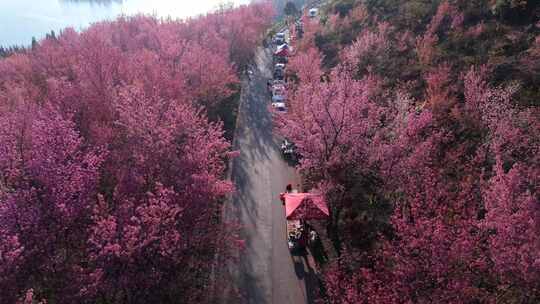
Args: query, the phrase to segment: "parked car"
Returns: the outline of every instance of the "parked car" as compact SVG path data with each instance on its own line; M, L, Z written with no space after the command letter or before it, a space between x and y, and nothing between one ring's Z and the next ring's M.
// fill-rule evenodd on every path
M283 94L286 90L285 84L281 81L277 80L272 86L271 89L273 94L282 93L283 91Z
M277 63L281 63L285 64L288 63L288 57L284 56L277 56L276 55L275 60Z
M286 106L284 102L273 102L272 104L272 108L278 113L286 113L287 111L287 110Z
M267 81L267 90L269 95L271 96L273 95L275 90L280 89L286 90L284 80L278 80L270 79L268 80Z
M278 45L285 43L285 34L281 32L277 33L274 37L274 43Z
M285 70L285 64L283 63L277 63L276 65L275 63L274 70Z
M272 96L272 101L273 103L278 102L283 102L287 99L286 98L285 90L274 90Z
M284 76L285 74L283 70L275 70L273 74L273 78L276 80L284 80Z
M276 86L280 85L284 87L285 85L285 81L283 80L272 80L272 87L275 86Z
M290 160L294 160L296 155L296 147L294 143L285 138L282 142L281 146L281 150L283 155L285 159Z
M286 91L283 89L273 89L272 94L272 102L284 102L286 99Z

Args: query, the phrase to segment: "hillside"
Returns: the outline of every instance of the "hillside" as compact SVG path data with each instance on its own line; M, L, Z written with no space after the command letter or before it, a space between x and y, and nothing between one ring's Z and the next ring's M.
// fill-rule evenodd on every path
M449 1L447 6L440 6L441 1L342 1L329 1L326 7L326 14L321 21L327 25L324 32L317 36L315 43L325 57L325 66L333 66L338 62L337 51L351 44L368 29L395 44L401 43L398 48L389 48L385 58L369 56L373 61L360 62L359 72L368 67L374 67L376 73L382 75L392 83L420 80L421 75L435 65L446 64L455 70L472 65L486 65L491 68L490 79L495 86L515 81L519 82L523 90L516 97L521 104L538 106L540 82L539 49L540 42L537 38L540 32L540 4L535 1ZM382 24L388 24L388 33L380 33L376 28ZM335 19L336 14L342 18ZM423 86L419 82L418 89Z

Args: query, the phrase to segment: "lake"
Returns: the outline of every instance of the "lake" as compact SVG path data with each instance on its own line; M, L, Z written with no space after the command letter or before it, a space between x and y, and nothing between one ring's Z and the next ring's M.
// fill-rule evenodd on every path
M141 13L148 14L154 14L159 17L183 18L200 15L213 10L223 3L248 4L249 0L163 0L0 0L0 46L29 45L33 37L39 40L52 30L57 33L65 27L73 27L78 30L86 28L90 24L97 21L115 19L119 14L132 15Z

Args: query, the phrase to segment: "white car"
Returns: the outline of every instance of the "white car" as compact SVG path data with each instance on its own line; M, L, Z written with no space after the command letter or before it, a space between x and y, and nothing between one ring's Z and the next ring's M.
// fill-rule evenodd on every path
M273 102L272 104L272 108L278 113L286 113L287 109L285 103L281 102Z
M277 84L272 85L272 92L273 94L277 94L284 95L286 90L286 88L284 84L280 83L275 83Z
M274 43L278 45L279 45L285 42L285 34L281 32L279 33L277 33L274 37Z
M274 69L277 70L277 69L284 70L285 68L285 64L283 63L276 63Z
M272 94L272 101L273 103L278 102L284 102L286 99L286 91L284 87L280 86L276 87L273 87Z
M272 103L283 103L286 99L284 95L273 95L272 98Z

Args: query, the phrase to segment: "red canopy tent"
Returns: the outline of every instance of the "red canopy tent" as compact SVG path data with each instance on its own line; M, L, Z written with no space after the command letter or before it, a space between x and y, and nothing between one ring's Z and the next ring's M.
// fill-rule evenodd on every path
M296 220L325 219L329 217L329 210L322 194L308 193L287 193L283 194L286 210L286 220Z
M284 44L284 45L279 46L277 50L274 52L274 56L280 56L284 57L289 56L289 49L288 45Z
M282 49L277 51L273 54L276 56L279 56L284 57L289 56L289 52L288 49Z

